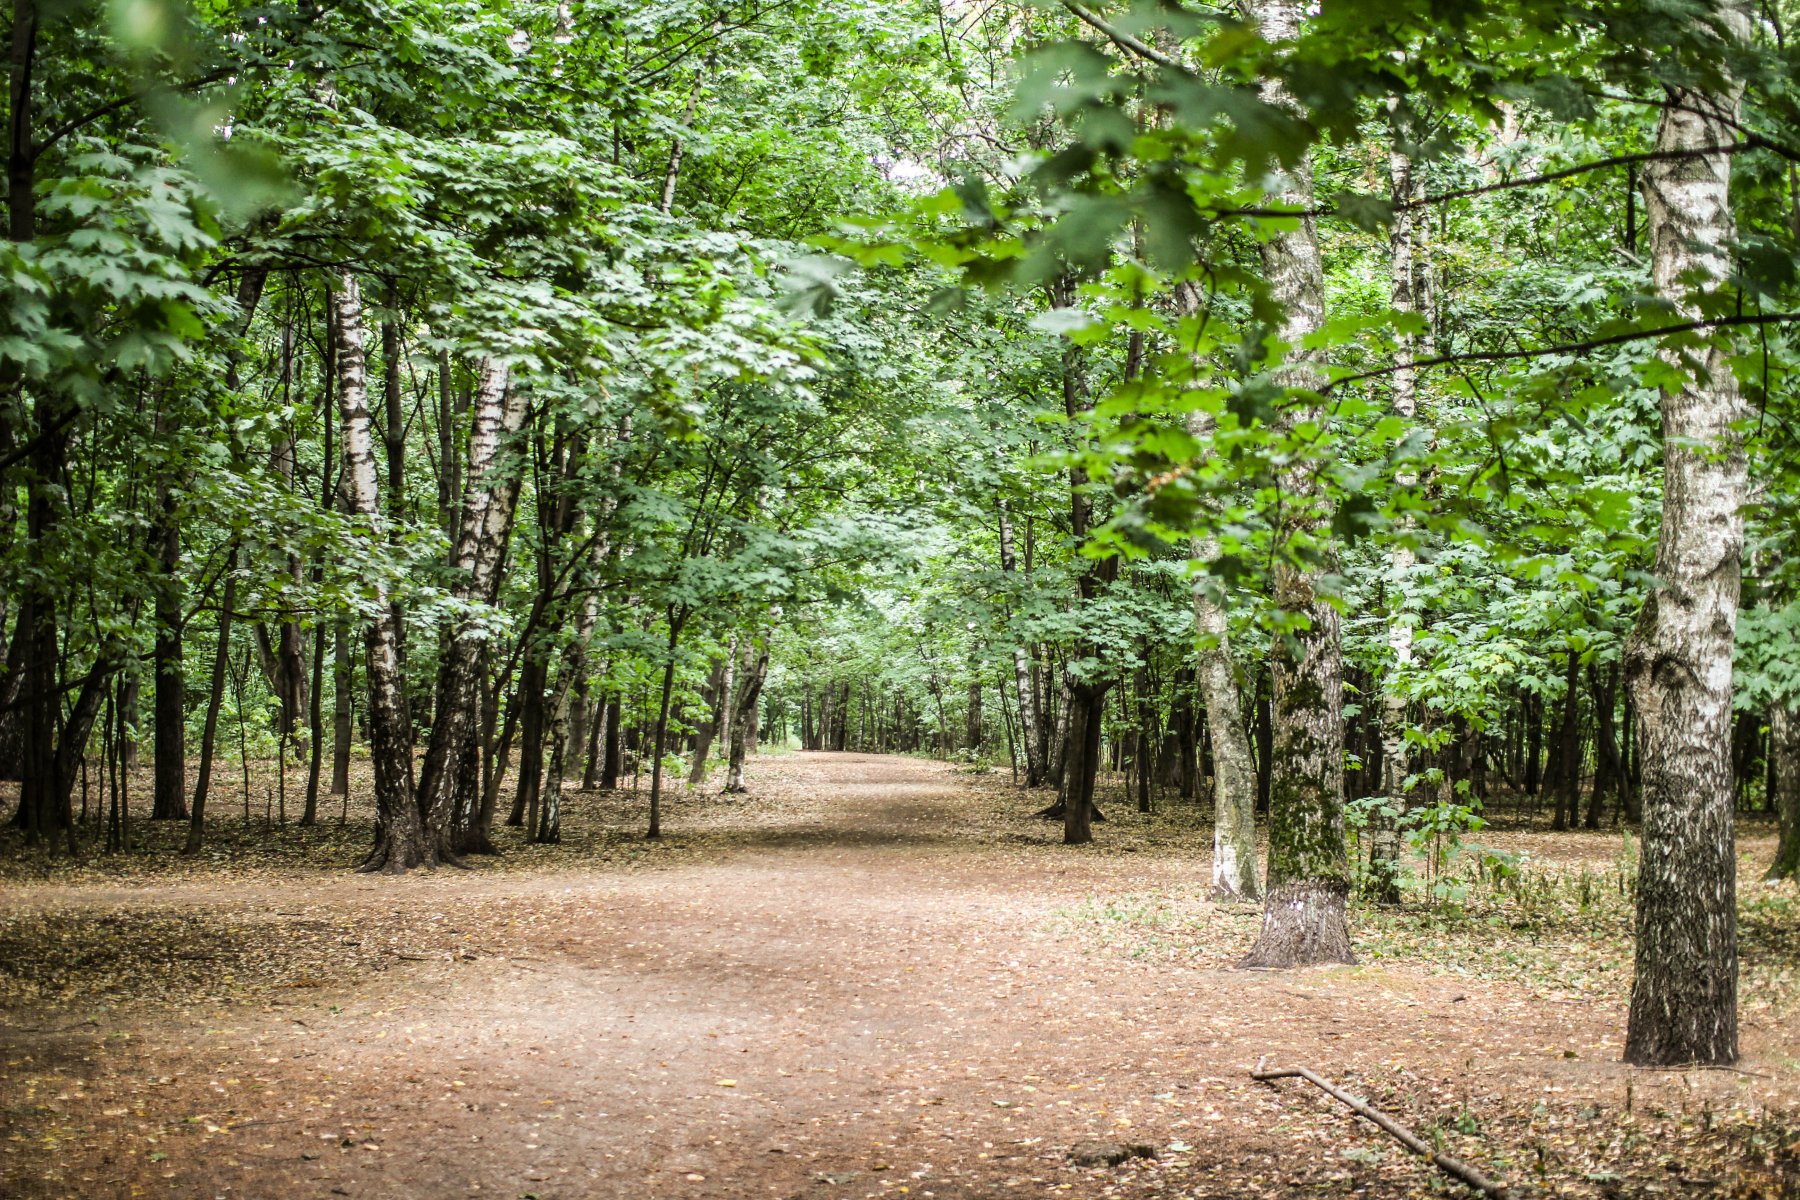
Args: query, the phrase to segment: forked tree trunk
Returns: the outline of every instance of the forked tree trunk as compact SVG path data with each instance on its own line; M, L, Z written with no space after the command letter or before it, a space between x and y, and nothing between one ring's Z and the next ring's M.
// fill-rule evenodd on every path
M723 715L731 706L729 667L733 660L729 647L727 653L714 663L706 692L710 710L707 720L696 732L688 780L690 786L704 783L712 747L724 719Z
M1268 885L1261 931L1243 965L1262 968L1352 960L1345 913L1349 884L1343 801L1342 649L1338 613L1317 591L1313 575L1284 555L1274 570L1275 603L1295 624L1295 632L1274 647L1272 726L1273 730ZM1287 387L1316 388L1318 373L1299 356L1302 339L1322 324L1324 315L1323 268L1315 221L1309 216L1261 244L1261 258L1269 293L1284 313L1277 334L1290 349L1290 361L1277 378ZM1326 502L1315 490L1306 463L1285 471L1284 490L1288 498L1281 534L1288 541L1328 537ZM1269 42L1282 43L1297 38L1305 8L1301 0L1244 0L1244 12ZM1310 160L1303 159L1288 170L1286 184L1273 199L1285 206L1312 209L1313 191ZM1326 414L1311 405L1287 418L1294 421L1323 421ZM1280 85L1268 84L1264 93L1273 104L1293 105Z
M1730 741L1734 635L1739 599L1748 464L1735 423L1746 415L1729 359L1730 346L1717 344L1670 353L1692 377L1662 391L1665 499L1654 569L1656 581L1627 644L1626 669L1641 733L1644 821L1638 890L1635 966L1625 1058L1639 1065L1728 1064L1738 1059L1736 881ZM1688 320L1702 315L1689 289L1721 286L1730 274L1729 247L1734 236L1729 197L1730 157L1712 152L1648 162L1642 171L1653 280L1658 294ZM1656 151L1673 154L1736 142L1741 86L1729 82L1721 92L1672 89L1659 121ZM1749 14L1744 0L1727 0L1715 11L1722 33L1740 42L1749 36Z
M451 562L457 599L486 606L496 599L516 507L518 484L497 471L501 453L523 427L529 406L522 389L509 388L508 367L492 358L482 363L472 407L465 489ZM437 673L433 724L421 770L418 802L425 833L441 861L455 861L449 828L459 794L469 795L462 774L469 760L469 750L481 725L483 652L488 640L484 623L472 615L460 620L451 630Z
M754 751L757 736L761 694L766 675L773 633L772 627L759 638L745 640L740 650L741 658L739 672L741 681L732 726L725 792L739 794L746 792L745 771L749 754Z
M1779 833L1779 843L1773 862L1765 876L1766 880L1800 879L1800 717L1790 704L1776 704L1770 712L1770 752L1775 764L1775 794Z
M402 873L415 867L437 865L436 847L427 839L415 797L410 723L401 667L398 621L385 580L377 573L366 581L370 591L365 644L370 745L378 823L376 845L358 869L364 872ZM342 447L349 514L377 540L383 537L383 521L378 498L372 425L367 404L367 377L360 289L354 274L341 275L331 298L331 317L334 328Z

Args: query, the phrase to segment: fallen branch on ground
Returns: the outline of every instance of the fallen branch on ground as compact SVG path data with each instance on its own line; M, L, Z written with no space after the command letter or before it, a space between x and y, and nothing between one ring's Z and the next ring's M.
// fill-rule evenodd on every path
M1290 1077L1297 1077L1306 1080L1349 1107L1353 1112L1375 1124L1413 1152L1429 1160L1446 1174L1487 1195L1506 1200L1508 1193L1503 1185L1487 1178L1471 1166L1451 1156L1437 1151L1411 1131L1356 1097L1342 1090L1310 1070L1302 1067L1265 1069L1267 1056L1263 1056L1251 1073L1252 1079L1267 1082Z

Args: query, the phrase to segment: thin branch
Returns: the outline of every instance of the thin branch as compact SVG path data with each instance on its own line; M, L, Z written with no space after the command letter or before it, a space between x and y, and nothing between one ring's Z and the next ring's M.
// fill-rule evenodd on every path
M34 157L48 149L64 137L82 127L144 99L148 92L135 92L109 102L69 120L53 129L32 148ZM188 92L228 79L240 70L238 66L220 68L185 83L170 86L167 90L176 93Z
M1499 351L1477 351L1446 354L1419 360L1411 364L1416 369L1460 363L1514 361L1547 357L1652 339L1674 334L1737 326L1763 326L1800 323L1800 312L1748 314L1687 322L1628 332L1582 341L1537 348ZM1396 363L1333 379L1318 390L1327 393L1342 385L1390 375L1400 368Z

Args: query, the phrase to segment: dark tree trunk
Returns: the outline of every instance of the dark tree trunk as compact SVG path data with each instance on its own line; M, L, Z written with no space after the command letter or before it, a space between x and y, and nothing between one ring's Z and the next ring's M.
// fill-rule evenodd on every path
M1541 694L1530 692L1525 695L1523 720L1525 724L1523 781L1525 795L1537 796L1540 785L1540 766L1542 757L1543 705Z
M1615 663L1603 677L1596 666L1589 666L1589 685L1594 707L1596 738L1596 770L1585 819L1585 827L1591 830L1600 828L1607 795L1621 786L1624 774L1619 754L1616 732L1615 715L1619 678L1619 667Z
M1072 683L1069 688L1070 697L1067 741L1064 756L1065 791L1061 806L1064 825L1063 844L1076 845L1092 842L1092 823L1100 817L1094 801L1095 785L1099 766L1103 716L1108 683Z
M185 763L186 703L182 629L183 609L179 577L179 530L172 491L165 485L160 488L156 525L150 537L157 554L158 576L154 603L155 635L153 654L154 687L153 706L153 741L154 765L151 820L182 820L188 818Z
M204 833L204 813L210 787L218 722L229 664L232 611L235 606L237 549L234 544L228 555L219 611L218 634L201 739L199 763L184 852L189 855L198 853L202 845Z
M334 649L333 756L330 794L347 797L349 790L349 773L354 732L353 707L354 683L354 665L349 646L350 640L348 622L340 621L334 627Z
M1553 829L1566 830L1571 826L1580 808L1580 785L1583 750L1580 737L1580 655L1571 648L1566 657L1565 692L1555 753L1556 765L1556 804Z
M604 746L604 760L600 785L602 791L617 790L623 769L624 754L621 699L615 694L609 697L606 707L606 730Z
M1779 835L1779 842L1774 860L1765 876L1767 880L1800 879L1800 720L1790 706L1778 703L1770 713L1770 756L1775 765L1776 801Z
M772 628L754 641L747 639L741 650L742 657L739 673L741 681L732 727L725 793L746 793L745 774L748 757L754 750L757 736L760 702L768 665L773 632Z

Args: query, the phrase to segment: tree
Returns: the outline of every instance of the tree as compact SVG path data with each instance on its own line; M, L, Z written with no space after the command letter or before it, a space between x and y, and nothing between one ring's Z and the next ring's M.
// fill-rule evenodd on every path
M1645 828L1638 889L1636 967L1625 1056L1642 1065L1729 1064L1737 1059L1736 855L1732 826L1734 790L1730 746L1733 640L1739 599L1747 462L1737 427L1745 414L1725 338L1716 336L1673 346L1662 390L1664 505L1654 569L1655 579L1627 648L1626 669L1641 733ZM1670 87L1659 121L1656 148L1673 156L1646 164L1641 175L1654 285L1670 313L1689 319L1719 315L1730 296L1720 288L1731 272L1730 158L1706 149L1729 143L1737 126L1742 86L1729 75L1728 48L1749 38L1748 8L1728 0L1707 16L1722 49L1700 86Z

